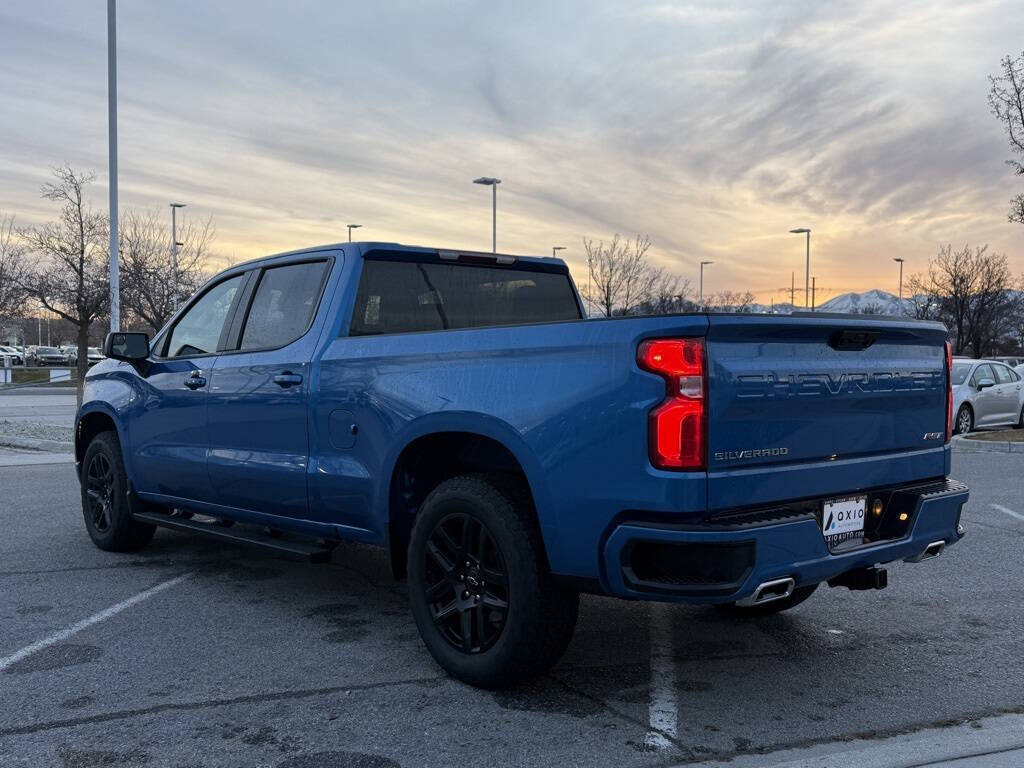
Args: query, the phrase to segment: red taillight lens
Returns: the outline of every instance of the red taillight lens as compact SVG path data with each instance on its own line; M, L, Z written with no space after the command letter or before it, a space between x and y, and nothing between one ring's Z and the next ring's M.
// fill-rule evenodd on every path
M950 341L946 341L945 346L946 387L947 395L946 421L945 442L949 443L952 435L953 413L952 374L952 350Z
M650 460L657 468L699 470L706 467L706 385L704 344L702 339L659 339L644 341L639 345L637 357L638 364L642 369L661 375L666 381L666 399L649 414L649 440Z

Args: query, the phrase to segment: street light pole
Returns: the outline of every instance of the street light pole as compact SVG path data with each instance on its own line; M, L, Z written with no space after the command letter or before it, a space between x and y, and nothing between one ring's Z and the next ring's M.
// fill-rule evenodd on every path
M903 268L904 258L893 258L893 261L898 262L900 266L899 269L899 291L898 295L900 303L900 309L902 313L902 288L903 272Z
M345 226L347 226L348 232L348 242L352 243L352 230L358 228L362 226L361 224L349 224Z
M179 273L178 260L178 247L180 244L177 239L176 232L176 210L180 208L184 208L185 204L171 202L170 206L172 213L172 261L173 259L172 308L175 313L178 308L179 293L178 282Z
M109 165L109 270L110 310L110 328L112 332L120 331L119 302L119 248L118 225L118 206L117 121L117 109L116 40L116 9L115 0L107 0L108 51L108 128L109 148L108 153Z
M700 264L699 291L699 307L702 311L704 307L703 300L703 273L705 265L709 265L715 263L712 261L701 261Z
M552 257L555 258L557 254L557 251L566 250L566 246L552 246Z
M811 230L808 228L796 228L790 230L790 233L799 234L806 234L806 262L805 285L805 308L809 307L810 281L809 265L810 241Z
M473 183L492 187L492 252L496 254L496 193L497 185L501 183L501 180L493 177L481 177L473 180Z

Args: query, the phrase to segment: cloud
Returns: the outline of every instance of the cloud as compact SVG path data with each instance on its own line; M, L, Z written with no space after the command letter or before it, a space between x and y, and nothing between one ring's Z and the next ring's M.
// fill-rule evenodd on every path
M942 240L990 242L1022 267L1020 229L1006 223L1003 210L1017 183L1003 166L1005 144L984 103L986 79L1004 52L1018 49L1024 21L1012 2L823 4L809 0L766 6L734 3L590 2L492 4L389 2L196 2L121 5L119 21L121 197L124 205L163 207L173 198L188 201L187 215L214 215L221 251L234 260L344 237L344 223L358 221L367 237L452 246L485 247L489 240L489 197L469 181L480 174L499 175L499 246L510 251L545 253L554 243L571 246L564 255L579 268L582 238L649 232L659 263L692 277L699 259L714 259L709 288L754 289L764 301L803 261L789 227L811 225L821 285L871 288L889 251L897 248L918 269ZM7 118L0 129L0 208L31 222L50 214L37 192L51 165L66 163L106 171L105 21L101 5L42 0L0 11L0 110Z

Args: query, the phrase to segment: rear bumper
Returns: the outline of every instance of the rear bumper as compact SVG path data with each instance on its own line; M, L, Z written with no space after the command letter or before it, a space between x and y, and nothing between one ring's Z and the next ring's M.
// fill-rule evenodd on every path
M968 499L968 488L960 482L946 480L912 488L912 515L905 535L834 554L827 549L818 520L810 514L763 516L731 525L676 525L661 523L625 522L615 527L605 541L603 552L603 586L608 593L629 598L697 603L728 603L750 596L759 584L776 579L793 578L797 587L829 580L847 571L895 561L919 559L930 545L942 541L948 547L963 537L958 528L962 506ZM660 557L663 563L674 557L701 564L684 578L651 577L651 559Z

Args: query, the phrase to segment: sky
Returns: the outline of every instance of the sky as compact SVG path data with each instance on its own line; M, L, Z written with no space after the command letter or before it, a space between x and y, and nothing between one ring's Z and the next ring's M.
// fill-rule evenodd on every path
M792 273L803 287L805 241L787 230L809 226L818 303L844 291L877 288L897 292L899 255L908 275L923 270L941 243L984 245L1008 255L1015 272L1024 272L1024 227L1006 222L1008 200L1024 186L1004 162L1010 157L1005 136L985 103L989 80L1003 56L1024 50L1024 16L1017 1L672 3L662 0L513 2L122 1L118 7L119 183L121 207L166 209L171 201L185 202L185 217L213 217L217 227L215 268L260 255L346 239L346 223L360 223L362 239L488 251L491 245L491 190L471 183L478 175L498 176L498 250L543 255L559 244L579 283L585 280L582 239L647 233L654 262L697 283L698 262L706 259L705 292L752 290L763 303L786 300ZM0 6L0 211L30 226L56 214L38 192L56 164L97 171L92 204L107 206L106 4L100 0L35 0Z

